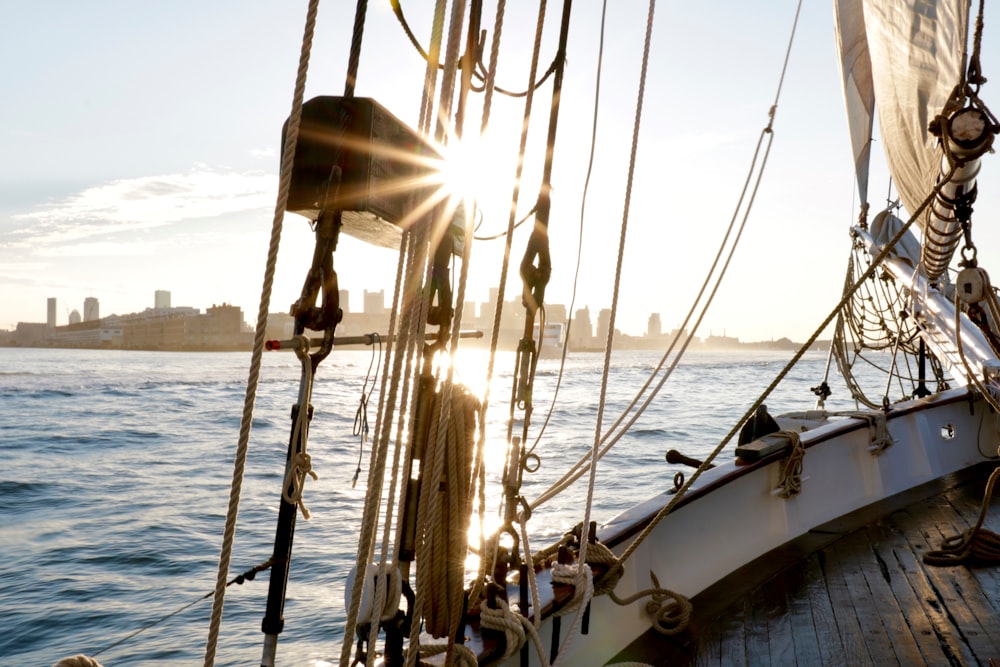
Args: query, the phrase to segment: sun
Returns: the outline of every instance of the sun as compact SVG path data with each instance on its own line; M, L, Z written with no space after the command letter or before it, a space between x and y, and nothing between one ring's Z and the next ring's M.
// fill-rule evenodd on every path
M441 149L443 158L440 168L443 187L451 197L456 198L468 211L490 209L510 199L516 167L516 156L489 133L482 136L471 134L461 138L452 137L448 144Z

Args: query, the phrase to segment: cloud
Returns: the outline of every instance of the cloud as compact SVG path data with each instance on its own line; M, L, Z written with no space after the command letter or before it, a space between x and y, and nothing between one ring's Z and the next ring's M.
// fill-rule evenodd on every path
M249 152L250 156L256 158L266 158L268 159L275 158L277 154L275 149L272 147L268 147L264 149L251 149Z
M158 245L153 243L143 242L123 242L108 240L47 247L39 249L36 255L41 257L52 258L129 256L128 257L155 255Z
M70 243L107 234L148 229L185 221L212 217L273 206L276 181L275 175L258 172L245 173L217 170L200 165L186 173L118 180L85 189L64 199L38 206L34 211L13 215L13 222L22 224L4 235L6 239L0 247L32 247Z

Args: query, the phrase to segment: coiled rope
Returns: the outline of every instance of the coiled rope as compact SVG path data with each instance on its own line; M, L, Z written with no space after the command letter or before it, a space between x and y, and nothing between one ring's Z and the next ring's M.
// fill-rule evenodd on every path
M304 92L319 0L309 0L290 117L287 128L281 166L278 192L274 214L246 390L227 513L205 655L204 666L211 667L214 663L223 610L226 584L231 558L249 442L249 438L264 346L271 294L283 222L284 212L286 208L300 123Z
M991 501L995 484L1000 474L1000 467L996 467L989 476L977 521L974 526L959 534L948 537L943 540L941 548L924 552L923 563L935 566L950 566L962 564L973 560L982 563L1000 563L1000 535L982 527Z

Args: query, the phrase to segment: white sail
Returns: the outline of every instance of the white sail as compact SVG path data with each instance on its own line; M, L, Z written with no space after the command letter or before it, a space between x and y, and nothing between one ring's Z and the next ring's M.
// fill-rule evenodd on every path
M968 5L963 0L838 0L835 7L852 141L857 166L867 171L866 146L871 133L870 118L866 127L864 116L876 99L880 129L886 155L896 187L907 210L914 211L931 190L939 172L940 156L936 138L928 132L928 124L941 110L962 75L968 22Z
M845 100L860 201L864 203L868 201L867 193L875 99L871 65L861 0L841 0L835 4L835 26L841 57L841 71L843 76Z

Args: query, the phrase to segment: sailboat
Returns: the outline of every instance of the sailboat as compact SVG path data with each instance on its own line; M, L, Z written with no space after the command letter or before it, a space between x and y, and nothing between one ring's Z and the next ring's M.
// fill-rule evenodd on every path
M261 665L280 664L286 582L295 576L295 522L308 517L313 378L336 357L341 318L334 258L341 232L400 251L390 330L377 337L387 348L377 420L369 445L364 515L342 518L359 526L354 572L344 573L348 606L340 664L490 664L573 665L706 663L983 664L1000 655L991 637L998 628L995 573L966 565L996 555L996 538L984 530L996 465L1000 407L1000 308L986 269L979 265L972 222L975 181L999 124L980 96L982 12L963 2L837 1L835 13L859 199L842 298L787 368L832 325L831 358L850 385L859 409L838 415L824 409L829 384L821 377L812 409L772 416L764 406L776 378L703 461L674 453L688 473L651 483L661 492L613 518L590 517L601 457L675 368L692 337L677 336L631 408L609 428L602 420L615 327L613 306L593 447L554 488L535 498L524 497L521 482L539 462L533 383L537 359L536 322L543 321L549 266L550 174L558 154L558 124L572 2L564 0L557 51L548 73L536 50L525 79L525 134L532 104L545 97L546 150L521 264L523 320L510 397L477 396L456 381L448 361L465 336L461 323L465 284L475 254L478 202L441 188L450 149L468 135L469 100L478 87L487 100L495 93L504 3L498 3L485 41L483 2L439 4L427 49L410 33L428 62L420 116L411 127L374 99L355 96L366 3L359 3L344 95L302 99L317 2L309 8L294 102L283 132L282 177L225 527L205 663L213 664L230 564L260 360L265 349L293 352L302 365L271 559L240 579L268 570L270 576ZM308 218L317 246L294 307L295 337L267 342L264 333L281 222L286 211ZM555 541L532 540L532 511L580 478L589 487L578 525ZM899 201L876 213L867 204L875 109ZM485 471L483 414L492 399L511 403L503 469L491 477ZM855 366L877 357L890 373L879 391L864 387ZM645 78L643 66L628 181L631 186ZM511 205L506 234L509 255L519 221ZM644 53L650 53L654 3L650 3ZM487 507L500 518L498 528L485 529ZM625 192L622 240L627 239L629 189ZM678 330L696 332L699 309ZM521 159L512 185L515 205L521 183ZM736 458L723 461L718 453L735 447ZM488 126L489 101L478 126ZM498 327L487 334L496 350Z

